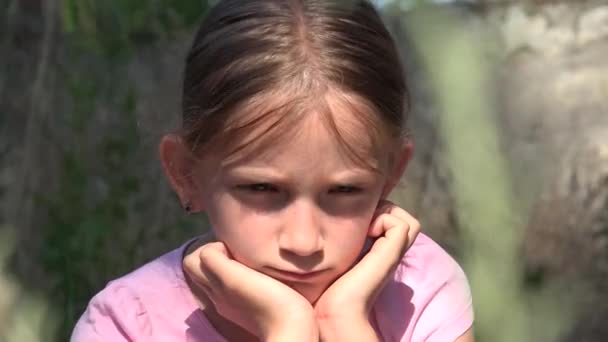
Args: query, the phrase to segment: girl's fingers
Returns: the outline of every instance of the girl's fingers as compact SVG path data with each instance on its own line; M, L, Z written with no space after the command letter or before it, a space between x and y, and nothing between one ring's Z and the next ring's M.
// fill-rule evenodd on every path
M407 250L412 244L420 230L420 224L414 217L401 208L389 201L383 200L379 204L370 227L369 235L377 238L369 251L359 263L362 268L367 269L365 273L370 274L369 271L377 278L383 278L396 267Z
M387 267L381 271L389 271L389 269L400 261L408 245L408 238L409 227L406 222L395 216L387 214L383 214L376 219L374 225L382 227L374 230L382 230L383 234L377 238L367 255L373 258L378 257L378 261L382 261L381 264Z
M420 225L419 221L406 211L398 206L393 206L388 214L393 215L397 217L406 222L409 228L408 235L407 248L409 248L414 241L416 237L420 231Z
M395 208L399 208L395 204L390 201L386 200L380 200L376 208L371 221L370 231L369 229L368 235L372 237L378 237L382 235L390 227L384 227L386 226L376 224L380 216L386 214L390 214Z
M192 280L198 285L205 288L208 288L210 284L208 279L201 268L201 264L198 257L198 253L192 253L185 256L183 260L183 269Z
M233 264L228 255L226 248L222 242L211 242L200 247L193 252L185 256L183 263L184 269L193 281L208 293L213 293L216 288L228 286L231 276L225 277L232 272Z
M251 294L257 292L261 293L264 288L272 279L256 271L233 259L225 245L221 242L214 242L201 247L199 254L201 269L209 281L211 289L220 293L227 290L233 292L242 294L247 293ZM242 287L244 278L250 280L250 286Z
M222 242L213 242L205 245L198 250L198 256L200 259L200 265L201 269L208 279L211 288L231 288L235 285L234 282L242 276L244 266L239 263L234 262L230 257L226 247Z
M202 271L199 257L197 252L186 255L183 261L183 268L185 272L190 280L193 292L201 305L201 308L211 307L213 304L213 292L207 275Z
M375 210L371 221L373 222L381 215L389 212L394 205L393 203L387 200L380 200Z
M407 239L407 230L402 221L396 217L388 215L381 215L376 219L375 223L381 225L385 225L390 228L386 231L391 233L379 237L374 243L370 250L347 274L350 283L363 284L368 287L372 287L372 293L376 287L387 280L387 275L397 266L401 259L403 247L403 240Z
M394 216L402 220L404 225L409 229L408 234L408 238L406 242L408 249L415 239L420 230L420 222L406 211L387 200L381 200L379 203L373 218L368 235L372 237L378 237L389 232L388 231L395 226L392 226L380 224L379 218L384 215L389 215Z
M210 283L208 278L203 269L203 263L201 263L200 252L208 244L216 241L215 237L211 231L201 236L188 247L187 253L183 259L183 269L194 282L199 286L205 287L205 291L210 289Z

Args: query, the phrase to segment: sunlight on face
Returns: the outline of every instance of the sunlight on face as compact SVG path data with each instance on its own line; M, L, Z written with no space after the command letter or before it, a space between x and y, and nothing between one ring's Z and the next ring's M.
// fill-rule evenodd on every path
M313 303L331 283L351 267L361 252L375 208L380 198L386 180L384 175L359 166L347 157L331 132L327 130L316 114L300 122L301 127L288 143L272 147L267 151L221 168L205 178L203 187L207 214L218 239L224 242L236 260L254 269L264 273L294 288ZM369 154L369 160L379 166L384 162ZM335 111L338 124L341 117L348 114ZM361 137L367 136L366 131L360 130ZM363 138L360 144L371 144Z

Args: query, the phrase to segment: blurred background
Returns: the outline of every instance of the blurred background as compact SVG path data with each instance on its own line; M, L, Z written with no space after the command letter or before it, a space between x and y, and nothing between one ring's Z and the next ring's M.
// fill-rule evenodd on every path
M393 198L420 219L424 230L462 263L473 289L477 341L608 341L608 1L383 0L376 1L402 53L413 101L410 125L416 145L415 157ZM90 298L111 280L172 249L207 229L204 217L186 217L161 172L156 150L160 136L179 127L179 92L184 58L196 27L210 4L203 0L0 0L0 309L0 342L65 341Z

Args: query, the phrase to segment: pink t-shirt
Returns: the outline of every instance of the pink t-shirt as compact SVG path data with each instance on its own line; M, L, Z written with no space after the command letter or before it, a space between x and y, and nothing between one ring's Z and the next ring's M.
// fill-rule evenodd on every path
M175 341L204 342L226 341L207 320L189 289L182 271L182 255L187 243L179 248L110 283L92 299L73 331L71 342L122 341L171 342ZM371 315L372 323L384 341L439 342L453 341L471 327L473 320L472 298L466 277L459 265L438 245L428 237L421 233L406 254L394 274L393 281L389 282L379 296Z

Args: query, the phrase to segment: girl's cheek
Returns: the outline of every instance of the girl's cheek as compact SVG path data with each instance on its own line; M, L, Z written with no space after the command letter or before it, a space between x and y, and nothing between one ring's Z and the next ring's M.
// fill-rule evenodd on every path
M331 240L330 246L334 246L343 253L349 255L355 255L360 252L368 234L369 227L368 220L365 216L353 218L327 221L325 225L327 227L333 227L326 230L326 238Z
M280 225L280 218L276 215L271 215L265 212L258 211L247 208L240 208L232 214L225 217L225 230L233 239L241 241L244 244L265 239L269 240L269 235L276 231L278 226Z
M357 231L362 230L367 231L371 222L374 213L377 205L376 202L366 201L359 201L356 203L340 203L336 205L335 211L329 213L329 220L333 222L332 226L338 226L347 227L352 231Z

